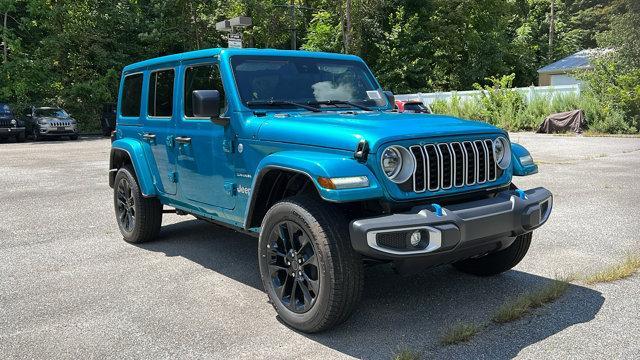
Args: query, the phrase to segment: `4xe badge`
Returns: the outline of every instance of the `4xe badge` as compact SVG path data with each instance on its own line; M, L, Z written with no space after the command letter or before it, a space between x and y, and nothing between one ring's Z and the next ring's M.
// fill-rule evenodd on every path
M243 194L248 196L250 194L251 190L251 188L245 187L241 185L238 185L237 192L241 194Z

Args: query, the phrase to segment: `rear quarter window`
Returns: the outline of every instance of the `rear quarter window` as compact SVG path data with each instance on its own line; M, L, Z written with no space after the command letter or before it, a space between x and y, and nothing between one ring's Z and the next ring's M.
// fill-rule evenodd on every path
M121 115L127 117L139 117L140 113L142 93L143 73L136 74L125 76L122 94L121 109Z

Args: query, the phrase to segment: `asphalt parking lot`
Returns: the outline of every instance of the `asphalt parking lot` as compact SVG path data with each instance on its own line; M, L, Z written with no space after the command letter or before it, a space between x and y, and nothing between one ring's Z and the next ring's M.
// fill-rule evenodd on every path
M512 135L512 140L528 147L540 166L540 174L514 180L521 187L545 186L555 194L554 213L548 223L534 234L534 241L527 257L513 271L487 279L460 274L445 265L406 279L395 274L388 265L367 269L364 301L349 321L335 330L311 336L292 331L278 321L263 292L258 273L255 239L187 217L165 215L160 240L135 247L122 241L114 218L111 188L107 184L109 141L105 139L0 144L0 357L5 358L177 358L318 359L341 358L389 359L401 348L420 352L423 358L603 358L637 358L640 348L640 277L594 286L574 284L563 298L520 321L486 330L467 344L444 347L437 342L443 330L458 321L484 322L503 301L545 284L557 275L590 272L621 261L628 252L640 253L640 139L550 136L521 133Z

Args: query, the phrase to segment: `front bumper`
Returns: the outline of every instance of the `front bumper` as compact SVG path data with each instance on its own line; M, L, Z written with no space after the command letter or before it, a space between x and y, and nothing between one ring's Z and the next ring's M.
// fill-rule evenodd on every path
M351 242L354 249L367 257L384 260L402 260L407 259L418 260L428 265L451 262L496 251L509 246L517 236L532 231L546 222L552 210L553 200L551 192L543 188L535 188L527 191L507 190L498 193L495 197L446 206L437 211L438 206L426 205L416 207L408 212L352 221L350 227ZM419 230L425 239L417 248L411 245L410 234Z
M13 136L25 132L25 128L23 127L0 127L0 133L3 137L8 136Z
M77 126L73 125L71 126L64 126L60 127L52 126L41 126L39 130L40 135L49 137L60 136L66 136L75 135L78 133Z

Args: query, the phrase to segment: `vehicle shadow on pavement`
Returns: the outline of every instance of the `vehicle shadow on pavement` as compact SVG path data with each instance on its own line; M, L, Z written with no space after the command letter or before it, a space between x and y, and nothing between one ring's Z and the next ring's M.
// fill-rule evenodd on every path
M396 274L389 264L366 268L363 299L352 317L340 327L318 334L301 334L313 341L353 357L369 359L389 359L398 351L407 349L418 352L425 358L474 358L511 359L523 349L574 325L593 320L605 301L602 294L586 287L571 285L566 295L556 302L519 321L503 325L491 325L467 344L448 346L439 345L439 341L444 331L459 322L481 324L490 322L491 315L506 301L549 284L552 279L514 270L495 277L483 278L462 274L447 266L428 269L417 275L405 277ZM164 226L158 241L137 246L147 250L164 253L168 256L180 256L246 285L262 290L257 261L257 239L201 221L193 220Z

